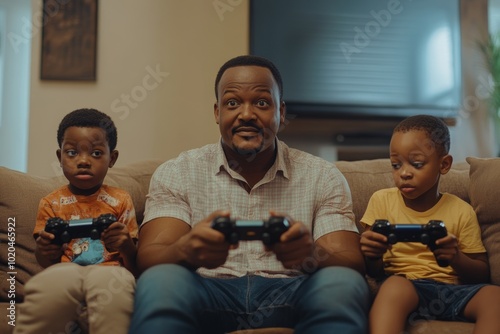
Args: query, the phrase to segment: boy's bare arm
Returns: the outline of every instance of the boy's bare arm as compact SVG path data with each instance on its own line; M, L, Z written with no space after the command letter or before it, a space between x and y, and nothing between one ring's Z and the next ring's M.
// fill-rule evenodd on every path
M373 232L370 228L370 226L366 226L365 231L361 234L360 243L361 247L361 251L365 258L366 270L368 275L372 277L381 277L385 274L383 261L382 259L383 255L391 246L387 242L387 237L379 233Z
M116 251L120 252L120 255L123 262L124 267L137 276L139 272L138 271L136 262L137 252L136 240L132 239L129 233L128 229L126 225L120 222L114 222L104 231L101 237L109 251Z
M447 260L456 272L462 284L467 284L484 283L489 281L489 266L486 253L470 254L466 254L461 251L458 246L458 241L455 235L449 233L447 236L436 241L437 248L434 252L436 258Z
M455 270L459 276L460 281L464 284L485 283L489 282L490 278L490 274L489 265L486 253L474 254L466 254L461 252L463 259L452 265Z
M131 242L124 243L122 247L120 249L121 259L122 257L124 267L128 269L130 272L134 274L134 276L138 276L139 272L137 268L136 257L137 259L137 250L136 241L131 239L130 240Z

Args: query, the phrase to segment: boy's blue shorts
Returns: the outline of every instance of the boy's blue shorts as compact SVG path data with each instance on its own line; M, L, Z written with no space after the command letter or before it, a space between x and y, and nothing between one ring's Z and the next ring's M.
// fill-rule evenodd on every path
M438 282L433 280L423 279L420 279L411 281L415 287L419 298L419 303L417 311L418 318L429 320L470 321L463 316L463 311L465 307L470 300L480 289L488 284L455 285Z

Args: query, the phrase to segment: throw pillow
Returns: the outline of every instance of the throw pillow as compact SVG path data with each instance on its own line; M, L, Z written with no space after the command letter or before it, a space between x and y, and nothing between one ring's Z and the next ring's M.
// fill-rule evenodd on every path
M465 160L470 164L470 175L469 191L470 201L478 217L479 223L481 227L483 241L489 257L491 276L491 282L500 286L500 210L498 209L500 194L500 158L479 158L469 157Z

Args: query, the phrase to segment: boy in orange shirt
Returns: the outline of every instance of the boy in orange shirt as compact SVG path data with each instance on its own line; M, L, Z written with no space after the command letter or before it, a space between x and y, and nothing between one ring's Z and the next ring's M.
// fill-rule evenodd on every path
M109 116L95 109L78 109L66 115L61 122L57 134L59 148L56 153L69 184L55 190L40 201L34 235L36 242L35 255L40 265L46 269L32 278L25 286L25 300L21 308L15 333L48 333L71 332L79 327L85 332L96 333L127 333L133 306L133 295L135 286L137 226L134 207L130 196L126 191L103 184L108 168L112 168L118 157L116 127ZM55 235L44 230L47 220L52 217L70 220L96 218L103 214L112 214L118 219L103 231L100 239L76 238L62 245L54 242Z

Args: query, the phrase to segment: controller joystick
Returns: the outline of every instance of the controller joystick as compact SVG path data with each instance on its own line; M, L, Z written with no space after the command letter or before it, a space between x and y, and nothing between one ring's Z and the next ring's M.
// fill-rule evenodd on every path
M432 220L423 225L415 224L399 224L391 225L389 221L385 220L376 220L372 227L373 231L384 235L387 237L388 243L393 244L400 242L420 242L423 244L427 245L432 252L438 247L435 243L440 238L447 236L447 231L443 222L439 220ZM444 260L436 259L439 266L444 267L449 265L448 261Z
M231 244L236 244L240 241L245 240L261 240L266 245L271 245L279 241L281 236L290 226L289 221L283 217L270 217L269 220L233 220L227 217L218 217L213 220L211 227L224 234L225 240Z
M45 231L54 235L55 237L52 241L52 243L59 244L67 243L76 238L80 238L89 237L94 240L99 239L103 231L113 223L117 221L117 217L112 214L103 214L96 218L72 220L64 220L59 217L52 217L48 219L45 227Z

